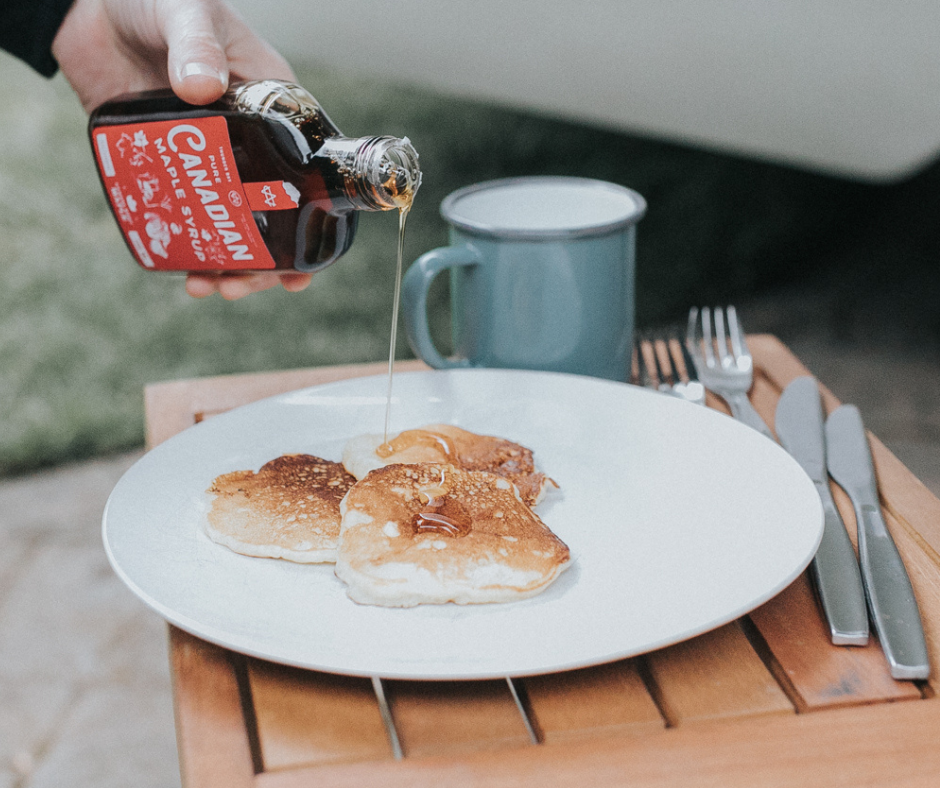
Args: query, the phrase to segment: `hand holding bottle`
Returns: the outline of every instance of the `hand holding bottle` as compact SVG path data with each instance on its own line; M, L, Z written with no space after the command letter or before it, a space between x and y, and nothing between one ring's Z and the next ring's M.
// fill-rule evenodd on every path
M276 78L294 80L292 69L278 53L254 33L223 0L75 0L57 33L51 50L86 111L90 111L106 100L123 93L170 87L181 99L192 104L206 104L218 99L226 90L230 77L238 79ZM254 273L242 275L191 274L187 279L186 292L199 299L218 291L225 299L234 299L281 284L289 291L302 291L310 282L311 274Z

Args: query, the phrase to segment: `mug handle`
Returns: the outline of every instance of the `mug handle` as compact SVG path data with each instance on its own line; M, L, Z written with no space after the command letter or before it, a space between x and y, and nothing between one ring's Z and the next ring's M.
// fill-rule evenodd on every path
M473 247L463 245L451 247L443 247L432 250L419 257L409 268L403 280L402 300L406 333L413 352L432 368L439 369L466 368L470 366L469 359L447 359L438 352L430 335L427 317L427 295L432 282L441 271L451 267L475 265L481 262L480 254Z

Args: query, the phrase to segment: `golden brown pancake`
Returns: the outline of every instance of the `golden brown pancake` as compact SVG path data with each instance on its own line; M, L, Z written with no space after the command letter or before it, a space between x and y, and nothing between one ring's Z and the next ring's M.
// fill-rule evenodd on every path
M535 595L546 588L570 562L569 550L521 499L516 488L507 479L488 472L463 470L445 462L414 465L392 464L372 471L352 487L342 503L342 529L335 572L347 585L347 596L359 603L405 608L419 604L455 602L459 604L514 601Z
M306 454L291 454L279 457L263 465L258 472L237 471L218 476L208 491L215 496L205 524L206 534L216 542L245 555L286 559L301 563L335 562L340 526L340 502L356 480L340 464Z
M532 450L503 438L476 434L452 425L432 424L417 429L404 431L385 443L382 435L361 435L348 441L343 453L343 463L346 469L360 480L370 471L394 463L410 464L431 462L448 463L465 470L486 471L505 477L516 485L524 502L533 507L541 500L548 485L557 486L554 481L536 470Z

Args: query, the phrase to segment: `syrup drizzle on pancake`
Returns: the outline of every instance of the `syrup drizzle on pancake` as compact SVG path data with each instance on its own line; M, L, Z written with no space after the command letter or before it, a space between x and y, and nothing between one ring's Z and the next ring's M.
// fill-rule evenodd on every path
M472 519L460 502L447 496L450 490L448 475L454 473L453 466L447 465L441 467L441 478L436 485L422 488L418 493L419 499L425 508L415 514L411 522L413 534L430 533L437 533L457 538L468 535L472 529ZM412 432L424 432L419 429Z

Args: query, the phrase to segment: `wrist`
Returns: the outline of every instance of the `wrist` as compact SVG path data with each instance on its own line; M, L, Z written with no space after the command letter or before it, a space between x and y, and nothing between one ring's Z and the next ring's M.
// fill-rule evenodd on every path
M72 4L72 0L48 0L43 2L0 3L0 47L28 64L43 76L50 77L57 71L57 63L52 51L53 40Z

